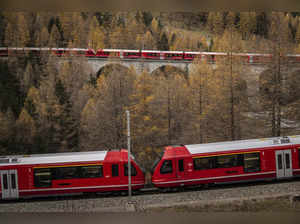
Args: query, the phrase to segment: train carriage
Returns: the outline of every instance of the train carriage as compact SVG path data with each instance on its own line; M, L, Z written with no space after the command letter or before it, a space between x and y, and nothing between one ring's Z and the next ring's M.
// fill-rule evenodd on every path
M166 147L160 161L158 162L153 171L152 181L155 186L161 188L167 188L194 185L240 182L289 178L300 176L300 135L294 137L259 139L215 143L213 143L195 145L175 146Z
M288 62L289 63L299 63L300 61L300 54L288 54L286 55Z
M162 51L150 50L143 50L142 53L142 58L147 59L160 60L164 59L164 57L163 53L160 52Z
M95 56L101 58L123 58L122 50L116 49L98 49Z
M24 198L40 196L63 195L69 195L96 192L119 191L123 191L128 189L128 178L127 171L128 157L127 150L114 150L110 151L78 152L23 156L10 156L0 158L0 198L5 199L9 199ZM132 185L132 190L137 190L144 187L145 179L144 174L133 158L131 161Z
M193 60L197 58L201 59L201 53L199 52L184 52L184 54L183 59L186 60L192 61Z
M139 50L123 50L123 57L126 59L137 59L141 58L141 51Z
M183 60L184 58L184 52L182 51L163 51L162 54L163 54L163 58L166 60Z
M0 49L0 57L7 57L8 55L8 48L2 47Z

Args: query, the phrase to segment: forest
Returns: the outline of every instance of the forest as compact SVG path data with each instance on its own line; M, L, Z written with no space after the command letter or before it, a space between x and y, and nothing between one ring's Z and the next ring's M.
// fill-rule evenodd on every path
M32 12L0 12L0 47L53 47L90 48L143 49L228 52L228 57L217 62L215 66L195 59L193 63L194 69L187 74L183 71L167 66L150 74L147 70L139 74L132 68L128 69L117 65L107 66L94 75L86 57L73 57L61 58L45 53L38 57L29 54L12 56L0 60L0 155L74 151L105 150L127 148L125 110L131 110L132 143L133 153L149 170L156 154L164 145L189 144L274 136L299 134L300 110L300 70L294 70L284 56L288 54L300 53L300 13L270 12L230 12L168 13L133 11L135 12L75 12L64 13ZM258 77L258 91L252 91L251 82L247 81L249 68L240 61L232 56L231 52L266 53L273 53L272 62L265 65L267 69Z

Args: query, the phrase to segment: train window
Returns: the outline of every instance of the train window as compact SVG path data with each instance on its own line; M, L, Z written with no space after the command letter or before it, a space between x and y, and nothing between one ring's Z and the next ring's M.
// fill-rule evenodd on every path
M283 155L279 154L277 156L278 165L278 169L282 169L282 156Z
M55 179L71 179L80 178L80 173L79 171L80 167L75 166L72 166L68 167L61 167L55 168Z
M237 154L235 155L231 155L217 156L217 160L216 165L217 168L226 168L242 166L243 164L243 158L241 154Z
M248 153L244 154L244 172L256 172L260 171L260 153Z
M34 186L37 187L51 187L52 181L52 176L51 169L49 168L41 168L39 169L34 169Z
M136 176L137 174L137 173L136 169L132 163L131 164L131 176ZM128 176L128 165L126 162L124 165L124 176Z
M286 163L286 169L290 169L290 155L289 154L285 154L286 159L285 157L286 161L285 159Z
M81 173L80 177L83 178L94 178L103 177L103 167L102 165L98 165L96 166L84 166L80 167L80 173Z
M195 170L199 170L212 169L216 168L216 157L204 157L202 158L197 158L193 159L194 167Z
M161 174L165 174L172 173L173 171L172 160L165 160L162 165L160 171Z
M16 175L15 174L11 174L11 181L12 189L16 189Z
M178 160L178 167L180 172L183 172L184 170L184 160L182 159L180 160Z
M299 168L300 166L300 149L298 149L298 158Z
M8 185L7 174L4 174L3 177L3 186L5 190L8 189Z
M112 164L112 169L111 167L112 171L112 176L115 177L119 176L119 165L117 164Z

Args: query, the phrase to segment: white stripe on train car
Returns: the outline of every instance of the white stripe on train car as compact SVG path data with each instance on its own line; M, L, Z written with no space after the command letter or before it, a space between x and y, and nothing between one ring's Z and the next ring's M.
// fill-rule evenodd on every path
M260 175L273 174L277 173L275 171L271 171L271 172L258 173L250 174L234 175L230 176L221 176L217 177L201 178L197 179L181 180L172 181L162 182L158 182L155 184L168 184L172 183L187 182L201 181L205 180L209 180L220 179L236 177L242 177L251 176ZM156 181L152 182L155 183L155 182Z
M21 190L18 191L21 192L26 192L43 191L47 191L64 190L74 190L87 189L104 188L108 188L123 187L127 187L128 185L124 184L126 185L107 185L95 186L79 187L60 188L51 188L37 189ZM132 186L140 186L145 184L132 184Z

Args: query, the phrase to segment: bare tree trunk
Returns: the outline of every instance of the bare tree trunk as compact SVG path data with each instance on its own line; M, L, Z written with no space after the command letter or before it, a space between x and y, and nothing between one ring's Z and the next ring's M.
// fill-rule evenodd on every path
M232 28L231 26L230 32L231 32L230 49L230 102L231 106L230 110L231 120L231 139L234 140L236 139L235 132L235 120L234 101L234 88L233 71L232 49L232 38Z
M169 85L169 81L167 78L168 86L168 94L167 105L168 121L168 144L171 144L171 115L170 100L170 90Z

